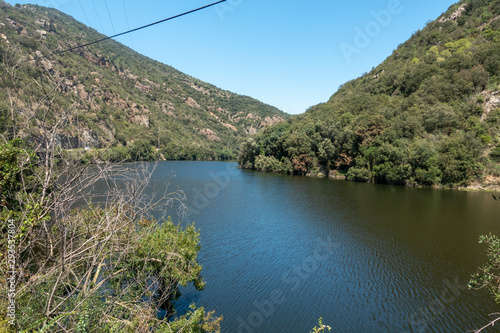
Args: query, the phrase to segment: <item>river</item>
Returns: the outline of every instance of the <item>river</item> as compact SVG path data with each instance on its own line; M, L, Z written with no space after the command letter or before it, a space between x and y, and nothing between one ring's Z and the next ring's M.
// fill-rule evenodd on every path
M273 332L309 333L320 317L337 332L467 332L487 324L491 314L500 310L486 291L473 291L466 288L470 277L486 259L486 246L478 243L478 236L492 232L500 235L500 202L494 201L489 193L420 189L261 173L237 169L237 163L209 162L160 162L153 175L152 184L158 188L169 181L171 190L181 189L187 194L185 204L190 210L182 219L174 207L169 213L173 220L183 224L194 222L201 233L201 250L199 257L206 283L206 289L200 292L190 288L183 289L183 296L177 305L181 310L193 302L224 317L222 332L262 333Z

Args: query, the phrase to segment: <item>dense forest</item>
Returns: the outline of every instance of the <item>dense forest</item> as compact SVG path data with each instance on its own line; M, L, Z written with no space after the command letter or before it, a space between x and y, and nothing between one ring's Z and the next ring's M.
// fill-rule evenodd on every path
M154 158L195 160L234 159L241 143L245 137L256 132L265 126L283 121L288 115L273 107L246 96L239 95L226 91L182 73L169 66L150 59L115 41L111 40L63 53L57 52L101 39L105 36L57 10L33 5L11 6L0 0L0 60L3 64L0 69L0 122L12 138L23 131L15 125L23 122L22 118L31 118L30 112L49 111L50 117L46 119L32 119L31 125L41 133L58 122L58 135L56 144L65 149L72 149L84 159L91 159L103 149L109 147L106 158L114 161L131 160L150 160ZM48 101L42 98L46 92L58 93L58 97ZM77 149L97 149L84 154ZM10 74L14 75L15 83L6 79ZM9 111L14 104L17 110L14 114Z
M466 0L454 5L438 19L430 23L397 48L384 62L361 77L346 83L325 103L312 107L304 114L264 130L244 143L239 158L240 165L245 168L282 173L327 175L357 181L412 185L466 186L475 183L498 185L500 172L500 0Z

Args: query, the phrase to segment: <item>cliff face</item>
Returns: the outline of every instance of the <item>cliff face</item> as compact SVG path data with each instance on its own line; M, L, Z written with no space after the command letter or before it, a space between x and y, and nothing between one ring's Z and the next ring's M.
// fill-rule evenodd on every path
M89 147L99 147L113 143L124 146L138 140L145 140L161 149L168 149L181 155L200 152L235 151L246 136L268 125L283 121L289 116L273 107L246 96L241 96L215 87L141 55L114 41L108 41L85 48L57 55L51 55L55 52L99 39L103 36L57 10L31 5L11 6L0 0L0 51L5 65L1 70L0 116L14 126L23 122L12 118L12 109L23 120L32 119L31 123L40 134L50 129L49 124L60 123L57 143L66 148ZM42 120L32 116L42 111L48 116ZM21 133L28 129L16 128Z
M301 174L317 173L359 181L368 181L393 184L460 186L484 184L492 187L500 182L500 0L468 0L457 3L435 21L428 24L423 30L415 32L409 40L401 45L381 64L368 73L343 85L327 102L313 107L304 114L287 122L266 130L244 144L239 160L242 166L263 170Z

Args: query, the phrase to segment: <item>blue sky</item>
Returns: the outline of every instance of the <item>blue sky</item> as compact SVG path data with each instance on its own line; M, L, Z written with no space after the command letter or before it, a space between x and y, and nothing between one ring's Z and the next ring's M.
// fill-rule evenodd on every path
M303 113L310 106L327 101L340 85L369 71L383 61L396 48L430 20L436 19L456 1L450 0L358 0L347 1L327 0L310 1L280 0L229 0L223 4L116 39L141 53L175 68L187 74L233 92L253 97L293 114ZM202 0L157 0L147 1L125 0L47 0L15 1L7 0L9 4L22 3L33 3L59 9L106 35L111 35L157 21L214 2Z

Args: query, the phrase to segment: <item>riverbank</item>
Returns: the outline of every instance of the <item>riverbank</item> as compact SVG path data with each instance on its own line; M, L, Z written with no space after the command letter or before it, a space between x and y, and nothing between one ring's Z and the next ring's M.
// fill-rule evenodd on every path
M426 186L418 184L413 184L409 183L403 184L387 184L390 185L399 185L408 187L421 188L428 188L444 190L474 191L496 192L500 192L500 177L487 176L483 182L476 181L465 187L463 186L446 186L434 184L435 185ZM325 178L350 181L345 174L340 173L335 170L331 170L327 176L324 172L319 172L315 174L311 172L305 176L314 177ZM372 181L368 181L368 183L375 183Z
M392 184L388 183L384 185L401 186L419 188L429 188L443 190L473 191L490 192L500 192L500 177L496 177L489 175L484 178L483 182L478 181L474 181L467 186L460 186L456 185L448 186L435 184L431 185L423 185L415 183L406 182L406 183L396 183ZM357 182L374 183L373 179L368 181L359 181L348 179L347 175L336 170L331 170L327 173L321 170L314 172L309 172L303 176L310 177L325 178ZM264 171L251 169L260 172L267 172L269 171ZM242 167L240 164L240 168L245 169L249 169ZM302 175L293 175L297 177Z
M169 155L165 155L160 149L146 149L141 150L127 149L126 147L118 146L120 147L98 148L89 148L67 149L63 149L60 154L62 160L66 160L74 162L79 162L85 164L89 163L94 164L109 162L115 163L138 162L173 161L217 161L232 162L236 161L235 153L228 152L199 155L193 154L176 155L176 159Z

